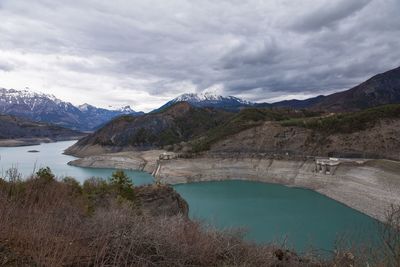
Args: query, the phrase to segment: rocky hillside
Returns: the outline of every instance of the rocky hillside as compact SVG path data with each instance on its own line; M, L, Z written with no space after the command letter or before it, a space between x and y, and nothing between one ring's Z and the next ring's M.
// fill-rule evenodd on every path
M389 105L353 113L325 116L284 119L280 118L270 119L269 118L258 121L241 131L232 131L217 135L223 129L227 129L229 124L233 130L234 121L230 121L223 127L219 127L211 131L201 138L193 142L195 148L216 152L267 153L272 155L276 154L284 156L326 156L372 158L384 158L400 160L400 105Z
M355 87L346 91L333 94L320 99L316 104L312 105L312 108L336 112L337 111L354 111L381 105L400 103L400 67L375 76Z
M303 100L287 100L269 104L270 103L258 103L253 106L255 107L272 107L302 109L306 108L315 110L319 110L331 112L343 112L356 111L381 105L392 104L396 104L400 103L400 66L398 68L379 74L356 86L348 90L325 96L319 96Z
M89 131L94 129L114 118L121 115L130 114L138 115L142 114L125 107L121 109L111 110L99 108L86 104L77 107L68 102L63 101L51 95L24 90L4 89L0 89L0 113L13 115L26 118L30 120L35 121L50 123L69 128L84 131Z
M162 112L138 117L122 117L114 120L94 133L82 139L75 145L68 149L67 153L80 156L96 155L102 153L129 150L140 150L161 147L183 153L192 152L197 153L207 151L215 152L244 153L265 153L291 157L322 156L376 158L400 159L400 105L387 105L355 112L336 114L329 114L304 110L300 111L289 109L246 109L233 114L212 109L194 108L187 103L181 102Z
M34 122L30 121L26 119L17 117L10 115L0 115L0 139L12 139L35 138L47 138L51 140L61 140L68 139L72 137L76 137L74 138L85 136L82 133L62 127L44 123Z
M190 140L195 137L200 136L210 129L219 125L233 115L231 113L215 109L194 107L185 102L180 102L160 112L148 114L136 117L132 116L123 116L115 119L108 123L102 128L82 139L75 145L65 152L76 155L81 150L91 146L111 147L113 152L132 148L141 150L146 149L167 146Z

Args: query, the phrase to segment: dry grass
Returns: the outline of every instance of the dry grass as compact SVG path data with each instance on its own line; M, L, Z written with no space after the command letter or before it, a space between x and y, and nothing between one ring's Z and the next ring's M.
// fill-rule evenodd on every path
M10 257L11 253L0 254L0 264L20 266L108 266L300 266L309 266L313 264L288 251L272 246L259 246L244 242L239 232L220 232L209 228L205 229L199 224L191 221L183 216L155 217L141 215L134 202L122 200L111 190L97 180L91 183L91 192L87 191L71 179L64 181L38 177L33 177L23 182L14 177L11 182L0 180L0 252L2 247L11 250L14 256L18 255L17 259Z

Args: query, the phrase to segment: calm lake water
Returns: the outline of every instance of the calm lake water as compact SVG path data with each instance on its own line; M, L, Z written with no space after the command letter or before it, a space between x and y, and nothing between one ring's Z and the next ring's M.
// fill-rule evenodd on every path
M76 157L62 154L64 150L75 143L77 141L63 141L65 142L45 143L40 145L19 147L0 147L0 169L2 176L6 173L4 172L11 167L16 167L24 177L31 175L36 170L41 167L49 166L55 175L56 174L59 178L68 176L73 177L81 182L91 177L101 177L106 178L110 177L114 170L112 169L104 169L84 168L71 166L67 164L70 161L76 159ZM146 173L137 171L125 171L133 180L136 185L148 184L153 182L152 176ZM28 151L31 150L35 150L40 151L33 153Z
M332 250L337 239L343 236L356 242L376 240L377 236L377 222L371 218L342 204L310 190L286 187L280 185L241 181L222 181L176 185L175 189L186 199L189 205L191 218L198 219L222 229L234 227L241 227L247 230L246 239L261 243L275 241L282 242L286 239L288 245L299 250L306 250L311 247L321 249ZM64 150L76 141L67 141L33 146L9 148L0 148L0 167L3 175L8 168L15 166L25 176L29 175L40 167L49 166L58 177L72 176L81 181L93 176L106 178L111 176L113 169L96 169L75 167L67 165L74 157L61 154ZM153 183L152 177L147 173L135 171L126 171L136 185ZM29 153L28 150L38 150L38 153Z
M378 231L377 221L336 201L310 190L286 187L282 185L240 181L215 182L199 183L176 185L175 189L186 199L190 207L190 216L209 223L222 229L231 227L235 228L244 227L247 231L246 239L261 243L275 241L281 243L287 239L286 245L302 251L312 248L327 250L332 250L337 239L344 238L358 242L376 242Z

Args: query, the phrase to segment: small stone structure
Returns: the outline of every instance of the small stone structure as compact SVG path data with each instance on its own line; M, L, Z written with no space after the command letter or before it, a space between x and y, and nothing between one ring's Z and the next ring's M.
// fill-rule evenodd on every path
M168 160L177 158L177 155L175 153L171 152L165 152L159 155L159 160Z
M368 161L370 160L368 159L347 158L334 158L330 157L330 158L315 157L314 159L315 163L315 172L316 172L328 175L333 175L337 169L340 164L362 165Z
M337 158L315 158L315 171L319 173L322 173L328 175L333 175L335 171L339 165L340 164L340 160Z

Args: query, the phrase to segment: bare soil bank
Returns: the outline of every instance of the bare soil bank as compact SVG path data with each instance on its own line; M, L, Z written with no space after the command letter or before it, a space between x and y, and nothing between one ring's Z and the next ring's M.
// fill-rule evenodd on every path
M260 126L245 130L216 142L210 147L210 151L220 153L220 152L231 153L279 153L284 154L287 152L292 155L307 156L317 156L363 158L376 158L400 160L400 120L396 120L381 120L368 129L349 133L321 134L306 128L293 126L285 127L275 122L266 122Z
M199 157L186 159L180 158L165 160L157 160L162 151L158 151L136 152L125 152L88 157L70 162L71 165L86 167L133 169L145 171L153 174L157 180L163 183L173 184L195 182L238 179L280 184L311 189L336 200L379 220L384 220L386 211L391 204L400 204L400 162L384 160L368 160L363 163L350 162L339 164L332 174L326 174L316 171L316 165L314 160L296 160L274 159L246 155L230 157L209 154Z
M110 153L91 156L86 157L71 161L67 164L74 166L93 168L111 168L116 169L135 170L144 171L152 174L157 167L157 162L159 155L166 151L160 150L148 150L150 151L126 152Z

